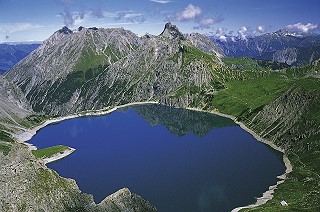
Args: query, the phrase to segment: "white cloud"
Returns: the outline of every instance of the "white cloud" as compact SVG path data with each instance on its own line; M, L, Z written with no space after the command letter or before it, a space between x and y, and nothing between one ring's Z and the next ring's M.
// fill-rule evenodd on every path
M202 11L200 8L200 7L195 6L191 4L189 4L183 11L178 13L176 17L176 20L180 21L184 21L193 20L196 18L200 15L201 15Z
M240 39L245 40L247 40L247 36L246 38L248 30L247 27L243 26L243 28L242 26L238 32L238 37L239 35Z
M0 24L0 32L11 33L19 32L24 31L32 30L35 29L42 28L45 26L33 23L25 22L23 23L16 23L4 24Z
M142 16L142 14L140 13L128 13L126 14L125 14L124 18L132 18Z
M208 29L212 27L212 25L219 23L220 23L225 19L221 16L217 16L219 17L211 18L204 18L200 20L198 19L196 19L196 21L198 24L199 25L192 28L197 29L203 30L204 29Z
M307 24L298 23L291 25L287 25L287 27L286 28L291 30L300 32L307 33L310 31L317 29L318 29L318 25L316 24L309 23Z
M136 13L132 11L119 11L114 18L115 21L125 20L132 23L142 23L146 21L146 18L142 15L144 14L138 13Z
M258 32L263 33L265 32L265 26L261 25L260 24L257 28Z
M203 19L200 21L200 25L206 26L215 24L216 22L216 20L212 18L205 18L207 19Z
M158 3L164 4L172 2L171 0L150 0L150 1Z
M227 29L225 28L221 28L221 27L217 29L214 33L214 37L219 40L223 42L226 42L227 40L227 35L226 37Z

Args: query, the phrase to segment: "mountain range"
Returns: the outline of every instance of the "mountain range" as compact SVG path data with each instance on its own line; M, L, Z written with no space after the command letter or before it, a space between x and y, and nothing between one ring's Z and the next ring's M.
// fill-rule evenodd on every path
M284 29L278 31L257 36L242 38L228 36L224 41L214 37L210 38L220 47L224 54L228 57L237 57L244 56L251 57L257 59L264 60L268 60L285 63L289 65L295 66L299 66L308 64L320 58L320 35L316 34L302 34L292 33Z
M38 43L0 43L0 74L1 74L13 67L14 65L27 56L27 55L40 46L40 44Z
M250 47L249 52L262 55L277 50L280 43L299 41L291 35L266 35L274 37L276 41L264 40L258 46L263 50L258 50L253 40L248 40L241 50L231 51L222 43L215 43L208 37L195 33L185 35L173 24L167 22L161 35L147 35L139 37L132 32L121 28L106 29L93 27L89 28L80 27L74 31L66 27L57 31L21 61L0 77L0 162L0 187L5 189L0 190L0 211L153 211L157 210L150 203L125 188L109 196L99 204L94 204L92 196L81 193L75 182L61 177L53 171L46 168L41 161L34 158L27 146L19 143L16 137L51 118L110 108L132 102L155 101L165 105L184 108L191 107L211 112L215 111L231 115L262 137L272 142L284 151L294 167L292 172L287 173L285 182L278 186L273 199L251 211L304 210L316 211L320 209L319 184L320 162L319 144L320 128L320 94L319 89L320 71L320 59L303 66L292 67L273 61L263 61L245 57L227 58L223 55L243 53ZM166 110L158 114L151 114L145 107L140 107L141 111L153 124L157 121L167 122L156 117L167 116ZM300 43L307 43L310 48L317 45L317 35L312 38L303 38ZM192 119L200 123L194 130L201 135L207 129L200 126L202 122L192 115ZM290 204L285 210L279 203L284 198ZM180 135L184 133L176 130L174 126L168 125L168 129ZM209 124L211 120L201 120Z
M178 106L184 106L193 101L195 95L186 95L184 98L169 98L175 90L184 86L191 87L196 87L201 85L210 87L209 83L213 77L209 72L212 67L218 69L222 67L220 59L221 54L216 51L217 47L205 36L198 34L193 34L185 37L174 25L167 24L163 32L158 36L147 35L140 38L133 33L122 28L110 29L83 28L74 32L66 28L56 32L36 50L5 74L5 78L19 86L36 112L42 112L50 114L64 114L92 109L100 109L104 107L136 101L156 100ZM202 52L197 47L198 46L207 52Z

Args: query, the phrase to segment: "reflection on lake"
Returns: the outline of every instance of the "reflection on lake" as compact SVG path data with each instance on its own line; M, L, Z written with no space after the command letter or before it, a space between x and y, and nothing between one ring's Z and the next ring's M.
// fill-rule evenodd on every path
M64 121L56 125L49 126L43 129L30 141L38 147L42 148L60 144L66 145L77 149L74 153L64 159L48 165L62 176L75 179L83 192L93 194L96 202L100 202L108 195L122 188L126 187L148 200L161 211L229 211L235 207L249 204L255 202L255 197L259 196L277 181L276 176L284 173L285 167L282 161L282 155L256 140L248 133L235 124L232 120L212 114L182 109L178 109L160 105L140 105L116 111L106 116L81 118Z

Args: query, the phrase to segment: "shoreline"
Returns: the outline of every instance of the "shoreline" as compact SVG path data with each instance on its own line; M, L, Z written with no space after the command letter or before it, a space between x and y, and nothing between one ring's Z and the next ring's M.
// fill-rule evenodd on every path
M73 147L68 147L68 149L61 153L59 153L55 154L48 158L44 158L43 160L45 165L46 164L47 164L61 159L68 156L69 155L73 153L76 149L72 148Z
M117 109L124 108L130 106L136 105L151 104L159 104L158 102L152 101L148 101L144 102L135 102L122 105L113 107L114 108L106 108L99 110L91 111L87 111L81 112L77 114L73 114L59 117L46 120L45 122L31 129L25 129L25 132L18 134L13 134L14 138L18 140L18 142L28 146L29 150L37 150L37 147L32 144L31 145L28 141L32 139L33 135L34 137L38 131L43 128L51 124L60 122L66 120L82 117L93 116L100 116L108 114L113 112L117 110ZM50 162L46 162L43 158L45 164L61 159L61 158L57 156L55 160L50 160ZM72 153L75 149L74 150L65 156L63 157L65 157ZM72 149L74 148L68 147Z
M108 108L103 109L94 111L87 111L81 112L77 114L68 115L50 119L47 120L43 123L31 129L25 129L25 132L16 135L15 133L14 138L18 140L20 142L18 143L23 143L27 145L32 150L36 150L37 148L33 145L27 142L28 141L41 129L51 124L60 122L66 120L82 117L93 116L99 116L108 114L117 110L118 109L130 106L138 105L151 104L159 104L158 102L148 101L144 102L136 102L125 104L124 105L116 106L110 109Z
M276 190L277 186L285 181L286 177L292 170L292 165L286 155L284 150L277 146L272 142L263 138L256 133L241 122L237 121L236 117L216 111L207 111L196 108L187 107L183 109L185 109L209 113L228 118L232 120L244 130L251 134L258 141L268 145L274 149L283 153L283 161L286 168L285 173L276 177L280 180L275 185L271 185L268 190L263 193L261 197L256 198L256 202L252 204L245 206L241 206L233 209L231 212L237 212L243 209L253 208L264 204L273 198L274 191ZM75 114L54 118L47 120L43 123L31 129L26 129L26 131L20 134L14 136L19 142L24 144L28 146L30 150L36 150L37 147L27 142L37 133L37 131L51 124L75 118L91 116L100 116L108 114L113 112L120 108L124 108L129 106L151 104L159 104L159 102L151 101L146 101L144 102L135 102L113 107L114 108L105 108L100 110L92 111L86 111ZM71 154L76 150L70 147L70 151L67 150L66 154L58 154L53 157L49 158L50 160L43 159L45 164L61 159Z
M252 204L245 206L241 206L233 209L231 212L237 212L243 209L247 209L256 207L265 204L265 203L273 198L273 195L278 185L284 182L286 178L287 174L289 174L292 170L292 165L288 158L285 154L285 151L276 145L272 142L268 140L263 138L256 133L245 125L245 124L236 120L236 117L216 111L207 111L196 108L192 108L188 107L186 109L202 112L205 112L217 115L228 118L232 120L244 130L251 134L258 141L268 145L274 149L283 153L283 161L286 168L285 173L279 176L276 178L280 180L274 185L270 185L268 190L263 193L261 197L256 198L256 202Z

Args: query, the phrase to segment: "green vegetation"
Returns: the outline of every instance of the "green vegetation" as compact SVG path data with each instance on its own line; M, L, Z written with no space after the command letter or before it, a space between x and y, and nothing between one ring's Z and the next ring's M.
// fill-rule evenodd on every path
M0 143L0 152L2 152L4 156L8 155L11 150L11 145L6 144L2 143Z
M245 67L242 72L243 79L230 77L223 82L225 88L210 96L205 92L199 92L200 96L208 95L211 98L202 98L204 104L200 102L194 106L201 107L205 109L216 110L236 117L256 132L269 140L273 141L279 146L285 149L286 154L293 165L293 170L287 177L286 181L277 188L274 198L263 205L252 209L246 209L243 211L320 211L320 145L319 141L320 135L320 79L306 76L318 69L318 63L298 68L289 68L284 70L267 72L261 68L260 70L267 73L260 77L252 73L257 72L255 68L255 64L243 64L239 61L245 62L248 59L238 59L239 66ZM285 207L279 203L284 200L290 205ZM252 72L250 66L254 69Z
M193 46L185 45L183 45L182 50L181 48L183 59L183 64L190 64L190 62L198 60L200 60L208 64L212 64L216 62L216 58L209 54L203 52ZM175 56L174 57L175 59Z
M231 81L226 83L227 89L220 91L214 98L210 105L224 113L231 114L237 117L241 114L247 110L251 111L256 109L269 103L275 99L288 90L292 82L292 80L281 77L279 74L275 73L270 76L261 78L245 80L246 81Z
M284 63L275 62L271 61L257 60L252 58L246 57L239 57L235 58L225 58L224 57L223 62L232 69L234 70L247 71L257 71L274 70L278 70L290 67L290 66Z
M71 98L74 92L86 83L91 80L97 76L107 68L107 65L104 66L100 65L95 68L90 68L84 71L75 71L70 73L63 79L57 81L51 86L47 86L50 88L48 89L46 97L45 101L41 101L40 103L36 102L36 105L33 106L33 109L37 112L41 112L45 107L46 102L58 102L59 104L63 104L68 102ZM27 99L30 99L35 93L39 93L36 95L40 96L42 95L42 90L33 90L27 95ZM47 83L50 84L50 82Z
M10 134L4 131L1 131L0 129L0 141L5 142L13 143L14 141Z
M101 52L99 54L89 49L86 49L82 55L80 59L77 63L74 68L74 71L83 71L91 69L94 69L100 66L108 65L107 57Z
M212 66L213 81L207 85L196 86L182 86L168 97L173 98L181 98L187 95L195 98L189 106L210 110L217 110L223 113L232 115L252 129L258 134L284 149L293 166L293 170L287 177L286 181L277 188L274 198L263 205L256 208L243 210L247 211L320 211L320 145L319 141L320 135L320 78L310 77L319 73L320 61L303 67L294 67L286 68L286 65L265 61L260 61L249 58L227 58L223 60L227 66ZM188 55L189 60L198 58L196 52L189 51ZM284 207L279 203L284 199L290 206Z
M11 150L11 144L15 142L14 141L10 134L4 131L0 130L0 153L1 151L4 156L8 155Z
M59 146L55 146L38 150L32 150L32 154L37 158L49 158L56 154L61 153L62 153L67 150L69 149L69 147L61 145L57 145Z

